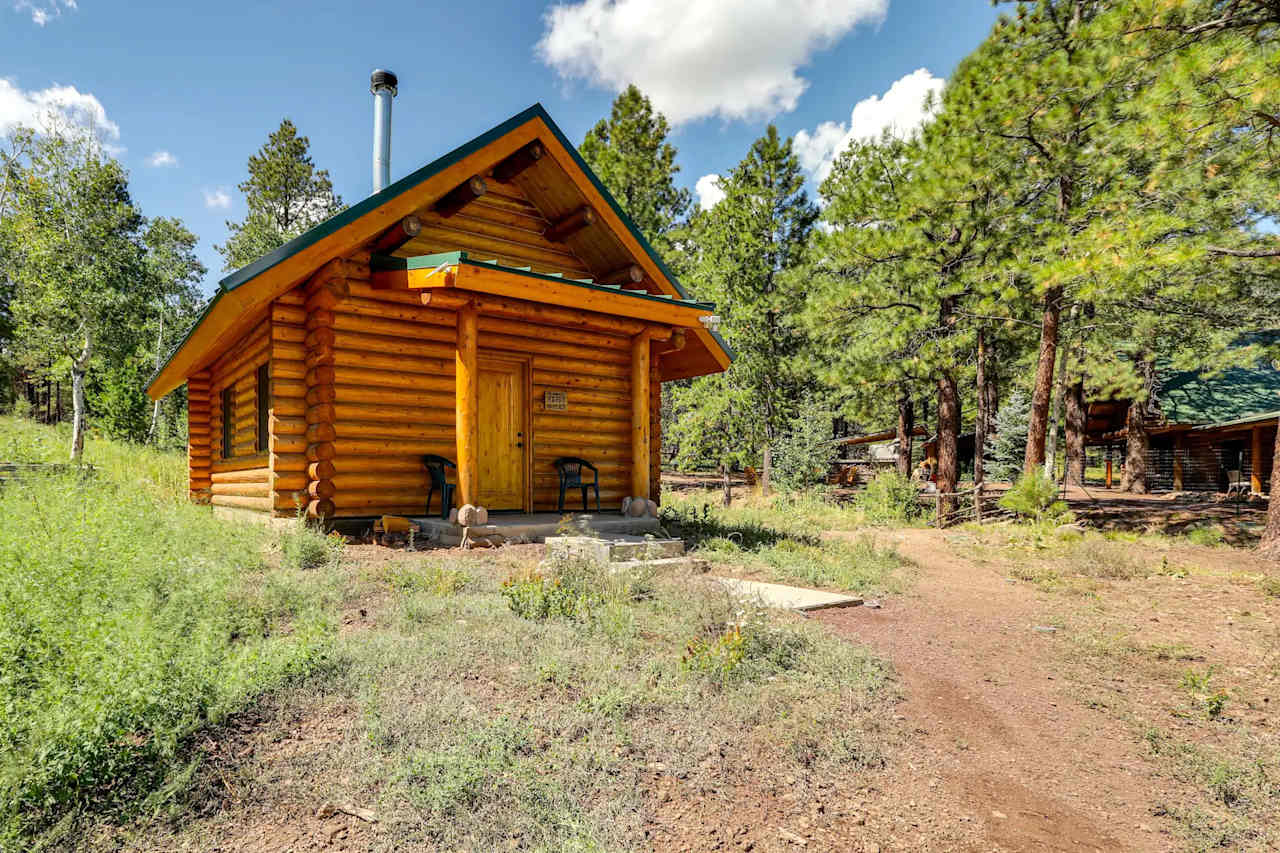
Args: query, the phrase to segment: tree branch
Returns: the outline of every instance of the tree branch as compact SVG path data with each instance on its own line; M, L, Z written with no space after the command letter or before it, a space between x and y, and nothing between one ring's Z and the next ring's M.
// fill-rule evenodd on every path
M1223 247L1217 247L1209 246L1206 250L1212 254L1222 255L1243 258L1261 258L1280 257L1280 247L1265 249L1248 250Z

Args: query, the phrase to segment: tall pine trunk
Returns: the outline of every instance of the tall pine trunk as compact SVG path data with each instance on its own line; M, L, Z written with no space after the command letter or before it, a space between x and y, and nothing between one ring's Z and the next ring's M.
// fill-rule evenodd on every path
M1045 445L1059 336L1059 326L1061 307L1064 291L1060 285L1048 289L1045 296L1038 359L1028 424L1028 438L1024 460L1024 473L1032 473L1037 465L1044 465L1046 457ZM1065 173L1058 177L1057 217L1060 222L1066 223L1073 204L1073 178Z
M957 449L960 420L958 388L954 373L950 368L943 368L938 377L937 424L937 438L938 456L936 476L937 487L940 494L938 505L938 523L941 527L945 520L955 509L955 498L950 496L955 492L958 479L958 454ZM940 309L940 320L944 335L953 335L956 321L956 299L953 295L942 298Z
M1065 441L1066 457L1065 478L1068 485L1084 486L1086 462L1085 450L1087 409L1085 399L1084 382L1082 378L1071 385L1066 396L1066 426Z
M1024 463L1024 473L1031 473L1040 465L1044 464L1046 455L1046 438L1057 351L1060 304L1063 292L1061 287L1050 288L1045 297L1042 320L1039 353L1028 422L1028 432Z
M762 461L762 467L760 480L761 488L761 494L765 496L769 495L771 491L771 478L773 465L772 454L772 442L768 441L763 448Z
M1280 560L1280 500L1277 500L1277 477L1280 477L1280 425L1278 425L1276 437L1273 447L1273 459L1271 484L1266 524L1259 546L1260 553L1269 559Z
M914 422L914 411L911 397L904 392L898 399L897 448L896 468L899 475L910 478L912 468L911 463L913 444Z
M726 463L721 464L723 496L722 497L722 504L726 509L731 505L732 497L732 490L730 472L730 466Z
M958 389L954 374L949 371L943 371L938 380L938 401L937 428L938 452L937 488L941 495L938 506L939 524L954 511L955 498L948 496L955 492L958 480L958 457L957 448L960 419Z
M1129 404L1126 416L1126 444L1125 467L1120 486L1120 491L1141 494L1147 493L1146 474L1146 463L1149 446L1149 437L1146 430L1144 408L1139 401L1135 400Z
M984 450L989 418L986 369L986 347L984 330L979 329L977 333L976 396L976 414L974 436L974 448L973 479L976 487L984 481Z
M85 419L85 402L84 385L92 350L92 338L86 333L83 348L79 356L73 362L71 367L73 415L70 458L72 462L79 462L83 454Z
M1062 339L1062 334L1060 330L1057 351L1057 366L1054 378L1051 412L1048 424L1044 464L1045 473L1051 479L1055 478L1059 431L1067 385L1067 366L1069 347ZM1068 320L1068 329L1072 325L1078 310L1078 305L1073 305Z
M992 353L988 353L988 362L986 372L986 405L988 416L988 425L989 431L994 425L996 416L999 411L999 399L998 370L992 371L990 361Z

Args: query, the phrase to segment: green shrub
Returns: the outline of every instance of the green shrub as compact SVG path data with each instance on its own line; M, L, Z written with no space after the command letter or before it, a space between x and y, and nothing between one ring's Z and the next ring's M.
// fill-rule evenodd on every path
M751 550L763 545L772 544L785 537L782 532L740 510L715 507L708 501L698 502L687 500L669 500L662 503L661 518L664 527L687 542L693 547L698 547L711 540L730 540L739 548Z
M740 682L757 681L783 673L803 669L811 664L810 653L814 651L814 642L811 636L796 626L780 622L766 609L754 603L733 598L712 598L703 601L702 630L687 644L680 662L683 671L699 673L719 682Z
M522 618L532 620L543 620L553 617L573 618L579 611L579 595L557 577L548 577L539 572L531 571L519 573L508 578L502 583L501 591L512 611Z
M526 619L543 620L553 616L590 618L602 613L605 605L612 603L626 604L651 598L655 591L654 581L656 573L652 567L642 563L627 571L618 571L589 559L570 558L550 561L543 570L522 570L510 576L503 582L501 590L513 612Z
M1031 519L1039 523L1061 523L1070 519L1066 503L1058 499L1058 487L1051 477L1038 468L1033 472L1020 477L1014 484L998 501L999 505L1021 517Z
M822 481L829 471L835 450L832 434L832 414L821 406L820 401L809 399L799 407L799 414L791 420L787 429L777 440L774 447L772 476L778 487L786 491L796 491Z
M698 637L689 643L681 660L681 667L687 671L699 672L726 679L741 663L746 653L746 642L739 627L733 626L721 633L710 637Z
M88 811L126 815L192 767L190 746L197 732L252 704L262 693L325 666L333 631L334 584L320 573L287 577L264 564L265 528L224 522L186 500L182 456L91 442L85 453L100 474L88 480L73 475L30 478L0 487L0 849L30 849L49 827ZM31 427L0 418L0 445L28 462L56 432L42 429L41 441L30 443Z
M776 580L861 592L884 591L893 588L895 574L907 563L892 545L879 546L870 535L861 535L855 540L831 540L812 545L785 540L772 548L762 550L748 563L767 566Z
M1206 546L1215 546L1223 544L1225 536L1223 528L1216 524L1205 524L1187 528L1185 532L1186 537L1191 544Z
M392 570L388 579L391 586L404 593L425 592L441 596L455 595L465 589L471 582L470 576L463 570L432 563L420 569L398 567Z
M317 524L308 520L304 509L300 509L293 524L281 535L280 542L283 564L287 567L305 570L319 568L337 562L343 550L344 541L340 534L326 535Z
M918 498L919 490L912 480L894 471L885 471L874 477L858 495L857 506L863 513L867 524L888 526L915 523L923 517L924 511Z

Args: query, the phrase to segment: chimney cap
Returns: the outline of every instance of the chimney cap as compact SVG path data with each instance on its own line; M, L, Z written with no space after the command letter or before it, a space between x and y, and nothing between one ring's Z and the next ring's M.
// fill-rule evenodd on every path
M370 80L370 89L371 93L376 93L382 89L389 89L393 96L397 94L398 78L393 72L387 70L377 69L372 72Z

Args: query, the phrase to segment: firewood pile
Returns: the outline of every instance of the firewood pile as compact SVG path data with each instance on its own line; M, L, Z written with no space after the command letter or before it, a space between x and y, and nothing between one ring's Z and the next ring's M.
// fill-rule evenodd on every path
M415 542L422 543L421 528L419 524L406 518L395 516L385 516L374 521L371 531L364 539L369 544L377 544L386 547L399 548L406 547Z

